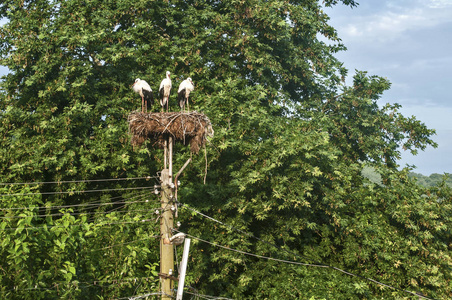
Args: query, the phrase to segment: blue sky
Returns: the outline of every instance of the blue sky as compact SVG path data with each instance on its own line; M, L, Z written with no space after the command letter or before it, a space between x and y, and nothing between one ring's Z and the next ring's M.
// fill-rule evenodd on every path
M452 0L357 0L360 4L355 8L339 5L332 8L325 8L325 12L331 17L330 24L337 29L338 33L348 50L337 55L349 70L350 80L355 70L368 71L370 75L377 75L388 78L392 84L391 89L385 93L380 101L381 106L387 103L398 103L402 105L401 113L407 116L414 116L431 128L436 129L437 133L433 138L439 145L437 149L429 148L415 156L407 152L402 152L402 159L399 163L402 167L407 164L416 166L415 172L427 175L434 173L452 173L452 99L449 90L452 84Z
M440 147L434 149L430 147L416 156L406 152L402 153L401 167L407 164L417 166L414 171L426 175L434 173L452 173L452 97L448 90L452 84L452 0L357 0L360 4L355 8L339 5L324 10L331 16L330 24L336 28L348 50L337 55L349 70L350 80L355 70L368 71L370 75L386 76L392 83L391 89L385 93L380 101L381 106L387 103L398 103L402 105L401 112L406 116L415 116L430 128L436 129L437 135L433 137ZM0 76L6 73L6 68L0 66Z

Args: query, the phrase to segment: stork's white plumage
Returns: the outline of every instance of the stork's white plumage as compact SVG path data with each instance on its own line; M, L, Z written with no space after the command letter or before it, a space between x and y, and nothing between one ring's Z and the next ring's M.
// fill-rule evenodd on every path
M154 99L153 97L153 93L151 88L149 84L145 81L138 78L137 78L134 83L132 87L134 91L140 95L142 99L142 112L148 111L147 110L148 105L152 107Z
M180 108L185 111L185 104L187 104L188 112L189 110L189 106L188 101L190 93L194 90L193 80L189 77L180 83L178 91L178 100Z
M170 77L170 72L168 71L166 71L166 78L162 80L159 89L160 103L162 107L162 113L164 109L165 104L167 108L167 113L168 111L168 104L170 92L172 85Z

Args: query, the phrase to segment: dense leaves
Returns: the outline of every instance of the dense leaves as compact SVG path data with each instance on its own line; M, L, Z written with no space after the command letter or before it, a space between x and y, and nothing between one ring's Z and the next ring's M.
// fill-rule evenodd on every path
M123 213L113 212L112 205L102 205L98 203L90 203L81 207L74 206L70 208L51 206L45 206L41 199L35 194L36 190L27 187L18 189L0 188L2 199L0 226L1 247L0 252L1 267L0 274L1 285L0 290L1 297L7 299L49 299L61 298L68 299L97 298L102 299L143 293L158 287L157 264L149 261L149 257L155 257L155 249L158 244L157 231L151 219L152 212L137 209L137 204L129 204ZM102 207L94 214L93 207ZM144 203L135 197L133 202Z
M140 180L112 181L106 179L154 176L162 167L162 152L148 144L133 150L127 130L127 114L140 108L141 101L129 87L137 77L148 81L155 93L167 69L172 73L173 87L170 110L177 110L174 91L182 80L192 76L195 86L189 108L204 112L212 121L215 134L202 155L196 156L180 178L179 201L196 210L180 209L181 230L203 240L193 240L187 283L198 293L240 299L326 298L349 299L414 298L417 291L433 298L451 298L451 190L444 184L428 189L417 185L407 175L407 170L397 171L397 161L402 150L418 151L435 144L430 138L435 132L413 117L407 118L398 113L399 105L384 105L380 99L390 86L388 79L357 71L351 87L342 83L347 72L333 55L345 49L318 1L193 1L7 0L0 3L0 17L9 20L0 29L0 63L10 69L0 84L0 182L70 182L62 184L2 185L0 293L10 299L91 298L112 299L158 291L156 268L159 254L154 238L157 202L148 203L143 199L158 199L143 188L153 186L157 182ZM176 145L174 167L179 168L190 155L187 148ZM300 266L236 253L217 245L263 256L304 263ZM375 182L362 175L364 166L371 166L380 177ZM323 1L326 6L342 5L357 6L356 1ZM201 211L222 223L215 222L193 211ZM159 111L157 102L152 110Z

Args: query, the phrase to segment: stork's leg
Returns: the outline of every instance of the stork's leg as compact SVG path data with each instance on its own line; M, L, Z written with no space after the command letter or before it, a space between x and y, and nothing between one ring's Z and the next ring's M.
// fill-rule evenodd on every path
M147 112L147 101L146 99L144 104L145 110L146 114Z
M189 99L187 96L186 100L187 104L187 111L189 114Z
M142 111L144 114L144 97L142 97Z

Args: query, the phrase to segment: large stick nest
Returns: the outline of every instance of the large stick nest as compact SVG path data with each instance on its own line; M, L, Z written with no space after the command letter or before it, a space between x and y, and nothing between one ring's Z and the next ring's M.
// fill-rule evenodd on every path
M140 146L148 139L155 142L153 144L163 149L166 137L171 136L177 141L181 142L185 145L189 144L192 153L198 153L200 149L205 143L207 137L213 137L214 132L209 118L204 114L195 111L191 112L179 112L157 113L147 113L137 112L130 114L128 118L129 126L129 131L132 135L131 142L133 146Z

